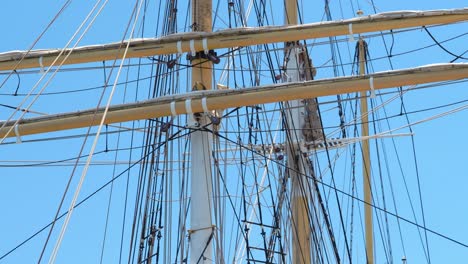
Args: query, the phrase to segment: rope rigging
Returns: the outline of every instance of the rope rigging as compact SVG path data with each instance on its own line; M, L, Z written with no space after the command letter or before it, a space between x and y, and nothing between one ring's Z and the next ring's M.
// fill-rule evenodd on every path
M59 206L52 221L0 256L5 261L37 237L43 236L40 262L48 253L48 242L56 238L54 225L70 217L74 209L96 202L99 206L92 218L97 224L91 247L98 247L99 254L93 257L95 262L144 263L242 263L291 263L297 261L316 263L360 263L366 254L363 235L364 207L369 206L374 210L376 251L377 257L391 264L400 253L411 254L408 241L419 241L421 256L428 263L436 259L435 242L429 244L430 234L463 248L468 248L467 243L448 235L448 231L441 228L433 229L426 225L423 203L423 174L419 172L413 128L417 124L466 109L468 100L461 96L444 102L428 103L419 108L409 108L409 94L423 88L447 85L466 86L466 79L411 87L400 87L388 92L381 92L374 98L352 94L302 100L298 103L284 102L227 109L212 109L206 101L202 113L155 118L75 131L69 133L25 138L20 146L13 140L2 142L5 147L60 146L64 148L81 146L79 153L55 153L39 158L27 155L0 161L0 168L32 169L53 166L45 169L72 169L69 182L79 166L93 166L92 177L88 177L87 195L74 202L67 213ZM212 80L208 86L218 90L261 86L284 81L296 70L303 80L310 80L330 75L335 77L358 74L359 48L351 56L352 43L347 36L324 39L229 48L199 53L187 60L185 54L165 55L91 64L78 67L51 67L46 71L60 76L54 86L61 87L60 78L67 79L68 74L88 78L62 90L41 87L39 92L25 90L39 70L22 70L0 73L7 79L16 74L18 80L9 88L2 84L2 97L13 102L0 103L0 107L8 114L45 115L41 111L52 113L72 100L77 101L109 96L109 83L114 77L115 103L135 102L165 96L174 96L193 91L192 71L211 69ZM447 49L445 43L460 43L467 33L451 34L450 38L439 41L430 33L427 27L365 34L369 47L383 46L384 50L371 58L368 48L365 54L366 68L370 72L386 64L385 69L407 59L407 55L440 48L458 60L467 59ZM135 30L132 34L140 38L177 34L181 30L190 31L199 27L190 17L193 0L150 1L136 0L129 20L126 36L133 24ZM282 17L276 14L276 2L262 0L257 1L227 0L214 3L212 30L258 26L275 26ZM195 156L208 158L211 172L205 171L211 190L209 208L212 219L211 225L198 229L193 227L191 212L201 207L192 200L192 169L203 165L192 161ZM358 165L369 166L357 158L363 140L373 141L372 147L376 164L371 167L374 177L371 203L362 198ZM321 14L323 22L346 17L342 8L340 18L332 9L332 4L343 4L324 0L324 10L312 10L307 2L295 1L300 23ZM404 124L397 129L410 130L412 157L407 161L402 154L408 149L397 147L395 124ZM409 34L417 34L418 29L423 37L427 34L435 42L425 46L417 42L413 49L401 47L399 40ZM18 100L44 95L45 102L57 101L57 106L45 107L38 103L14 105ZM209 230L208 240L200 244L202 251L195 251L191 242L195 233L202 229ZM202 145L211 147L208 155L191 147L195 133L204 134ZM360 98L370 101L369 121L364 121L358 112ZM436 116L410 121L415 115L458 105ZM90 153L82 153L89 145L89 136L103 136ZM418 193L410 193L409 175L417 176ZM373 134L366 138L358 127L363 124L370 126ZM306 247L296 247L302 233L308 233ZM290 122L294 112L302 113L300 123ZM349 0L352 8L366 8L366 4ZM204 119L208 122L197 126L190 123L192 116L195 121ZM409 174L402 171L409 163L415 171ZM408 210L409 216L400 207L402 197ZM98 157L100 161L83 162L92 156ZM297 66L287 62L297 56ZM125 78L115 79L117 70ZM346 143L340 146L332 145L341 140ZM68 186L63 193L62 204L68 191ZM384 137L391 137L390 147ZM407 230L415 230L412 237Z
M140 162L136 162L109 181L94 192L76 204L76 208L92 197L97 193L101 191L109 185L113 181L117 179L123 175ZM412 221L397 214L384 209L373 205L374 208L398 219L402 221L413 225L419 228L423 229L424 227ZM427 231L438 236L453 242L454 243L462 246L468 248L468 245L440 233L431 229L426 229ZM11 251L7 253L0 257L2 259L9 255L12 252L23 245L50 226L52 224L49 224L24 241ZM363 203L365 202L355 195L345 192L339 189L336 189L339 193L351 198L352 200ZM325 187L332 189L334 188L333 186L325 183L319 179L315 179L317 183ZM275 159L268 158L268 157L263 155L265 159L269 159L273 163L279 166L283 167L284 165L280 162ZM181 130L171 136L171 141L179 137L185 137L185 135L178 135L184 130ZM58 220L62 218L62 217L66 215L66 211L56 219ZM226 140L230 140L229 139L219 134L216 135ZM160 144L158 148L152 150L153 152L157 149L164 146L164 144ZM239 146L248 151L252 151L244 146L243 146Z

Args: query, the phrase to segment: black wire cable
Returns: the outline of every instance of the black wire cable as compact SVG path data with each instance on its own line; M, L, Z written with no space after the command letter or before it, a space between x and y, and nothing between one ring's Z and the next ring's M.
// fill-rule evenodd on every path
M423 28L425 31L437 45L438 46L443 50L449 54L453 56L457 59L459 59L468 60L468 57L464 57L457 55L450 51L448 49L441 45L441 43L436 40L436 39L424 25ZM454 62L455 60L451 61Z
M381 214L376 214L377 223L383 247L384 252L387 262L389 262L393 259L392 254L392 249L390 241L390 234L388 231L386 234L383 232ZM365 54L365 65L367 73L374 72L373 64L368 62L371 57L369 49L366 43ZM378 172L381 180L382 178L382 172L381 168L379 148L376 140L375 143L377 156ZM382 193L383 207L386 211L385 195L382 186ZM384 215L386 226L385 226L387 231L389 230L388 219L387 215ZM377 195L372 196L373 203L380 203ZM370 99L371 109L374 109L374 100L372 98ZM372 122L374 130L374 134L376 134L376 122ZM372 120L374 120L376 115L375 111L372 111ZM377 189L376 181L371 182L375 185L371 188ZM388 235L387 240L385 240L385 235ZM389 60L391 62L390 57ZM369 144L370 147L370 141Z
M254 184L256 192L255 193L257 197L258 215L260 223L259 222L261 231L260 234L262 238L265 256L265 261L267 262L269 261L268 256L267 245L266 240L263 220L262 205L260 197L259 183L257 177L254 177ZM248 140L249 144L257 144L257 133L252 131L254 124L254 119L256 128L257 128L259 122L258 115L257 116L253 110L250 115ZM253 174L257 176L257 170L256 166L253 166ZM254 153L250 151L251 159L254 160ZM249 115L249 108L245 108L248 115Z
M13 71L11 71L7 73L7 77L4 79L0 85L0 89L2 89L4 85L8 80L11 76L14 73L18 74L16 70L18 66L26 57L32 51L35 46L41 39L44 35L56 21L60 16L66 9L71 4L72 0L67 0L62 6L60 9L51 20L47 25L45 28L34 41L28 49L22 56L19 61L17 61L14 67Z
M384 210L387 210L385 208L384 206ZM430 34L429 31L428 33ZM19 74L18 77L19 79ZM18 86L19 88L19 83ZM373 122L375 122L374 120ZM18 74L18 73L17 72L17 74ZM16 92L15 93L16 95Z
M411 111L407 111L406 114L408 115L430 111L444 108L468 102L468 99L466 99L446 104ZM77 138L83 137L87 134L79 134L75 135L44 138L26 140L22 140L22 143L30 143L47 141L62 140L72 139ZM377 118L368 122L371 123L398 118L402 116L401 114L396 114L382 118ZM130 132L134 130L140 130L141 128L124 129L113 131L106 132L109 134L113 134L127 131ZM34 165L24 165L27 166L39 166L62 162L57 160L56 162L46 163L38 163ZM412 89L412 90L438 86L441 84L433 84L435 85L422 86ZM325 129L332 129L341 128L341 126L326 126ZM12 144L16 144L15 140L10 142L3 142L4 145ZM350 124L345 124L346 127L353 126L356 124L361 124L361 122ZM248 133L241 131L236 132L232 131L226 131L226 133ZM468 81L459 81L447 83L447 85L454 83L463 83ZM0 104L0 106L8 107L9 108L14 108L11 106ZM95 133L90 133L89 136L95 135ZM12 165L9 167L13 167L17 165ZM277 131L275 130L267 130L270 131ZM319 104L325 104L323 102ZM135 148L141 148L140 146ZM6 165L0 165L1 167ZM262 129L258 131L263 131Z
M331 164L331 160L330 153L328 147L327 140L326 142L326 137L324 137L325 146L326 150L326 154L328 163L328 167L330 171L331 175L331 177L335 193L335 197L338 207L338 209L340 217L340 221L343 232L345 238L345 242L346 250L349 262L352 263L352 258L350 254L350 246L349 246L347 237L346 230L343 219L342 211L340 203L338 197L338 192L336 188L336 185L334 177L334 172L333 168ZM322 134L326 136L325 131L323 127L323 121L321 113L319 106L318 107L319 119L321 123L322 127Z
M112 181L110 188L107 207L106 217L104 229L103 239L101 248L100 259L100 263L102 264L103 262L104 256L105 246L107 235L109 220L111 205L113 194L114 187L114 183ZM112 174L112 178L114 178L116 173L116 169L117 167L116 163L118 156L118 152L115 152L114 157L114 162ZM120 143L120 138L121 134L119 133L117 137L117 145L116 143L117 148L119 147ZM106 135L106 141L105 152L107 152L108 151L107 134ZM106 124L106 128L107 130L107 126Z
M457 240L432 229L425 227L397 214L384 209L372 204L369 204L373 208L419 228L423 229L437 236L452 242L463 247L468 248L468 244ZM113 181L119 178L136 165L143 161L145 157L143 157L135 162L119 174L110 180L95 191L76 204L75 208L81 205L106 187ZM39 230L9 251L1 256L0 257L0 261L22 246L41 233L53 224L53 221ZM364 204L367 204L366 202L353 194L350 194L344 191L322 181L318 179L311 179L316 181L323 186L336 191L352 199ZM267 159L281 167L285 167L285 165L275 159L267 158L269 157L258 152L257 154ZM176 136L184 130L180 130L172 136L170 140L174 140L185 136L188 134L192 133L191 131L179 136ZM210 131L217 136L237 145L238 143L218 133ZM255 151L247 146L239 144L239 147L249 151ZM56 220L57 221L64 217L68 213L66 212L58 216ZM152 153L165 144L160 144L150 152ZM235 111L236 109L225 115L226 116ZM311 178L307 174L302 176Z
M29 109L21 108L18 109L17 107L5 104L0 104L0 106L10 109L16 110L18 111L25 112L29 113L38 114L38 113Z
M417 155L415 146L415 142L411 124L410 123L408 116L405 115L411 135L411 141L412 151L415 168L418 190L419 201L420 203L423 226L426 227L426 223L424 209L422 195L420 179L418 164L417 159ZM424 232L425 237L426 247L427 253L426 251L428 262L430 264L431 262L429 244L428 240L427 231L428 230L424 229L425 233ZM403 106L403 111L407 111L404 105Z
M386 233L383 232L381 216L377 218L380 235L382 242L383 247L387 262L390 263L393 258L392 250L388 220L388 216L384 213L385 229ZM383 209L387 210L387 206L385 197L385 193L383 185L383 179L381 161L379 144L376 139L374 142L376 151L378 172L381 192L382 197ZM374 134L377 134L376 122L372 122L372 126L373 128ZM370 100L371 108L372 109L375 107L374 102L376 100ZM372 119L375 119L377 114L379 114L374 111L372 111ZM373 189L377 189L377 184L375 180ZM378 203L379 202L378 197L379 196L375 196ZM386 240L384 235L387 235Z
M101 86L96 86L94 87L84 88L80 89L64 91L50 92L45 92L40 95L53 95L75 93L95 90L104 88ZM438 45L436 44L433 44L419 48L390 55L393 57L404 55L411 53L420 51ZM159 76L147 76L139 79L116 83L118 87L125 84L133 83L145 80L149 80ZM329 65L314 67L317 69L324 69L337 66L345 66L354 64L350 62L351 63L343 63L335 65ZM217 71L240 72L245 71L242 69L233 69L215 68L214 66L213 70ZM27 94L18 93L15 95L15 93L0 93L1 96L26 96ZM438 43L443 43L459 38L468 34L468 33L464 33L459 35L440 42ZM177 65L183 66L186 68L180 68L175 71L181 71L191 66L187 64L177 63ZM375 61L389 58L388 55L384 57L377 57L370 60L371 61ZM273 68L264 70L258 69L256 70L259 71L271 72ZM98 69L103 67L87 67L91 69L94 68ZM72 70L88 69L85 67L77 69ZM279 71L282 68L280 67L274 69ZM467 49L462 55L468 53ZM148 64L140 64L143 65L152 65L152 63ZM113 66L108 66L106 67L110 68ZM218 57L223 57L223 54ZM457 58L451 61L454 62ZM38 71L33 71L34 74ZM156 59L151 58L152 61ZM19 74L23 72L18 72ZM32 95L37 95L33 93ZM167 63L166 61L163 62ZM368 36L365 37L368 38Z
M73 207L76 208L80 206L102 190L130 170L130 169L139 164L146 158L144 156L137 161L133 163L127 168L104 184L93 192L84 198ZM6 257L38 235L50 227L56 222L68 214L68 212L64 212L56 217L54 221L51 222L42 228L13 248L1 256L0 257L0 261ZM174 138L172 139L176 139L185 135L183 135L176 137L175 136L182 132L182 130L180 130L174 134ZM153 152L165 145L161 144L153 149Z
M18 92L19 89L21 84L21 80L20 76L17 71L16 68L13 72L16 74L18 81L17 86L15 90L14 96L17 96Z
M289 102L284 102L280 104L281 108L282 123L284 130L291 132L286 134L286 141L288 145L288 156L289 154L288 161L286 172L287 177L292 179L291 188L292 189L293 182L298 181L299 190L293 190L299 192L303 195L305 195L306 191L302 183L303 178L293 173L294 171L298 171L302 169L306 170L305 165L300 161L302 157L301 156L296 149L293 143L294 141L299 142L298 129L293 125L296 125L295 122L288 122L288 120L293 120L294 118L291 112L284 109L289 107ZM290 202L290 206L288 208L292 215L291 220L291 227L293 235L292 239L296 239L300 237L300 231L297 224L293 214L292 202ZM285 58L286 66L291 56L298 56L293 51L293 49L296 49L296 43L290 43L285 53ZM302 247L299 247L300 260L305 263L305 256L306 252L303 252ZM310 210L307 206L305 209L307 213L308 219L311 214ZM311 225L309 220L309 226L310 230L314 230ZM300 163L304 168L299 168ZM299 256L294 256L292 257L296 258ZM293 166L290 169L291 164ZM309 189L311 189L309 185Z
M275 252L276 244L277 242L279 245L279 253L282 261L285 261L284 257L285 253L284 254L282 242L278 235L273 235L275 233L275 229L279 229L280 227L278 216L278 211L276 207L277 205L275 202L273 191L273 186L271 178L271 174L269 170L266 170L267 177L269 189L270 197L272 205L273 211L272 231L272 235L269 242L267 247L268 252ZM256 131L260 137L261 145L265 145L264 133L260 132L257 126ZM255 109L257 117L257 123L260 124L260 114L259 112L260 108L256 107ZM274 257L274 253L271 253L271 257L267 261L273 262ZM272 133L268 133L270 140L274 140L271 134ZM263 159L264 164L267 164L268 161L265 159Z
M316 179L318 183L328 188L357 201L363 204L366 204L370 206L375 209L392 216L409 224L413 225L437 236L445 239L463 247L468 248L468 243L464 243L441 233L429 228L414 222L404 217L397 214L384 209L371 203L367 203L362 199L358 197L348 193L338 188L324 182L318 179ZM282 167L286 167L285 165L260 153L257 155L262 155L268 159L272 162L277 164ZM216 135L234 144L238 144L227 137L225 137L218 133L212 132ZM238 146L242 148L251 151L255 151L247 146L243 145ZM305 177L311 178L309 175L305 175L298 171L295 171Z

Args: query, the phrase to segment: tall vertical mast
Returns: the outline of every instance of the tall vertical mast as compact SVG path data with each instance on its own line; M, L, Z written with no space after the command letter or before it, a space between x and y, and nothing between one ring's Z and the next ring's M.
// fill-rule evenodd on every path
M371 177L370 151L368 138L362 141L363 180L365 216L365 226L366 248L367 264L373 264L374 260L373 229L372 212ZM368 113L367 92L361 92L360 95L361 127L361 137L366 138L369 134ZM360 75L365 75L366 51L366 43L361 37L358 42L359 48L359 57Z
M312 199L308 182L306 175L312 175L313 171L309 169L307 161L302 152L300 147L304 142L313 138L314 131L312 129L317 127L318 117L315 99L307 99L284 102L288 109L285 112L287 123L287 138L290 143L287 147L289 175L291 180L291 200L292 210L291 214L292 252L293 264L308 264L312 262L311 241L312 226L309 216L309 203ZM312 71L312 66L305 50L298 42L287 42L285 49L286 78L288 82L293 82L311 80L313 76ZM298 24L297 0L287 0L285 3L285 23L289 25L294 25Z
M297 25L298 23L297 0L286 0L285 3L285 24L288 25Z
M190 247L190 263L196 263L201 264L214 262L212 248L215 230L214 229L212 215L212 183L210 133L200 130L194 131L191 135L191 172L192 176L191 181L191 212ZM201 58L202 52L198 52L196 55L192 54L192 86L194 90L211 89L212 85L212 65L211 61ZM211 0L192 0L192 27L193 31L212 32L212 5ZM198 116L194 129L202 128L207 122L207 117L203 114ZM189 115L188 119L192 118Z

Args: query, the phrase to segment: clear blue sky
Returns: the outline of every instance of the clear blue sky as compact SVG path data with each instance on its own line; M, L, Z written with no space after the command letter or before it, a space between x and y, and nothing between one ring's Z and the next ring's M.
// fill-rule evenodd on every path
M468 144L466 140L468 112L461 112L414 127L416 153L427 227L468 245L468 175L466 167L468 160L465 154ZM0 257L4 254L51 221L71 170L70 166L18 168L1 166L0 171L0 206L1 210L0 227ZM94 196L92 201L76 210L70 224L57 263L98 263L100 259L103 227L105 220L109 192L108 188ZM19 0L2 3L0 22L2 38L0 52L27 49L59 9L65 1L34 1ZM44 161L59 160L75 157L83 139L72 139L46 142L0 145L0 166L22 160ZM88 45L120 41L133 7L133 1L114 1L108 4L80 45ZM37 49L63 47L92 6L91 1L74 1L37 45ZM468 99L467 83L409 92L405 97L405 105L408 112L456 102ZM97 104L99 91L72 94L43 96L31 109L44 113L65 112L91 108ZM61 72L45 91L51 92L99 86L103 83L102 71ZM468 248L453 243L435 235L428 234L432 263L463 263L468 257ZM449 9L467 6L467 0L441 1L376 1L377 11ZM396 139L403 168L411 196L420 222L420 209L410 137ZM392 64L396 69L449 61L454 58L436 46L423 51L395 57ZM408 219L413 219L395 155L388 159L391 168L390 175L394 181L395 201L398 205L398 214ZM5 263L35 263L47 234L42 233L0 262ZM393 55L434 43L421 29L396 36L393 46ZM408 263L426 263L415 227L401 222ZM90 169L79 200L92 192L109 180L113 172L111 166L94 166ZM365 15L374 13L369 1L353 1L348 2L342 1L330 1L333 19L348 18L352 16L352 8L364 10ZM17 77L13 76L0 90L0 104L16 106L20 101L22 96L11 96L18 83ZM323 1L304 1L304 18L305 22L316 22L323 19ZM120 232L108 234L104 263L117 263ZM430 29L438 40L443 40L465 33L468 28L466 23L453 26ZM113 199L109 230L120 230L122 214L123 199ZM329 65L329 46L318 46L311 49L311 55L315 65ZM397 264L403 254L399 241L395 218L389 216L394 253L394 260ZM41 76L36 73L23 73L18 93L26 93ZM464 37L443 44L454 53L461 54L467 49L468 37ZM382 41L373 37L369 42L370 53L373 58L385 56ZM410 121L414 122L451 109L450 107L410 115ZM184 31L186 1L180 1L178 30ZM149 1L148 21L156 21L158 9L154 1ZM387 60L379 60L372 65L375 71L391 70ZM119 90L113 103L131 102L136 98L124 97L123 90ZM96 154L95 161L111 161L116 157L110 153ZM145 37L154 37L156 24L145 24ZM331 77L333 73L330 67L318 71L317 78ZM10 108L0 107L0 120L6 119L11 113ZM62 222L60 222L46 252L47 260ZM226 15L221 15L217 20L216 29L225 28ZM344 61L348 61L354 47L350 45L351 49L342 49ZM282 11L275 9L275 24L282 24ZM387 114L394 115L399 113L398 103L394 103ZM66 131L47 136L72 135L83 131ZM125 181L115 181L114 189L121 190L125 187ZM382 253L378 251L376 263L386 263ZM101 136L98 151L105 149L105 137ZM116 175L125 169L127 165L116 166ZM393 151L391 141L385 141L389 152ZM133 160L137 159L140 151L133 151ZM405 123L401 120L391 125L396 127ZM72 195L68 195L65 204L67 208ZM43 134L24 139L44 138ZM116 142L114 137L109 147L115 147ZM126 151L118 160L128 158ZM140 93L138 99L143 99L147 95ZM395 133L409 133L407 129ZM277 7L282 1L273 1ZM143 77L148 76L148 72L142 72ZM378 166L373 167L373 171L378 171ZM356 234L356 239L361 239L360 234ZM386 36L387 44L392 40ZM1 82L6 75L0 75ZM385 198L389 204L390 195Z

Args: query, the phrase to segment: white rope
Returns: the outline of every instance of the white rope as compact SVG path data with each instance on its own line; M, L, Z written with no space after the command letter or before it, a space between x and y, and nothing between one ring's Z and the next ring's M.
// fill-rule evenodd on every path
M19 133L18 128L18 124L15 124L14 129L14 130L16 137L16 143L22 143L20 134Z
M374 88L374 79L372 75L369 80L370 86L370 98L374 99L376 96Z
M40 56L39 58L40 72L42 75L44 72L43 57L44 56Z
M352 24L351 22L348 26L349 34L349 41L351 42L355 41L353 33Z
M417 87L417 85L413 85L406 89L392 97L382 103L382 104L371 109L366 113L362 115L351 120L344 125L346 126L350 126L357 123L357 122L361 121L364 116L367 116L376 111L384 107L400 97L406 93ZM332 137L337 134L341 132L341 128L338 128L333 131L327 134L327 137Z
M192 126L196 124L196 122L193 115L193 112L191 104L191 99L187 99L186 101L185 99L185 105L187 116L187 124L188 126Z
M183 53L182 48L182 41L177 41L176 45L178 54L181 55Z
M209 113L209 110L207 106L207 99L208 98L204 97L202 99L202 107L204 111L204 113Z
M97 7L102 0L99 0L95 5L67 43L47 69L44 74L42 74L38 81L35 84L13 112L4 122L0 129L4 128L9 121L17 114L18 109L21 109L26 102L46 76L51 70L55 63L60 59L67 49L71 43L86 24ZM93 24L98 15L100 14L104 6L107 4L108 0L106 0L97 13L89 23L74 45L68 51L68 52L60 63L56 68L53 74L49 78L32 100L26 108L25 107L13 126L17 124L23 118L26 113L28 113L33 104L34 104L42 93L62 67L64 63L77 46ZM10 128L2 139L0 139L0 144L2 144L7 136L13 131L13 127Z
M82 186L88 170L96 147L98 142L101 131L114 95L117 86L118 80L122 71L130 44L130 41L128 41L122 58L120 58L121 62L110 94L104 111L95 137L85 165L83 169L81 177L76 189L71 203L70 204L66 218L63 223L62 228L56 243L53 251L49 260L49 264L55 263L55 260L62 241L73 212L75 206ZM135 19L131 32L130 36L133 36L138 19ZM138 18L142 5L143 1L141 1L137 13L135 17ZM99 11L105 6L103 5ZM108 0L106 0L106 4Z
M193 116L192 105L192 99L188 99L186 100L185 101L185 110L187 113L187 115L192 116Z
M274 152L274 148L272 147L269 152L268 155L266 165L264 166L264 170L260 182L260 186L263 186L264 183L267 175L268 175L268 171L269 165L273 159ZM237 242L237 243L241 245L238 249L237 251L236 258L238 260L243 258L245 254L245 239L241 239L239 238ZM251 195L249 195L249 192L247 188L247 197L249 198L249 202L252 204L256 204L258 201L258 195L256 195L254 200L252 202L252 197L255 193L255 189L252 187L251 192L250 190ZM256 215L256 213L253 207L252 208L248 208L249 212L249 222L245 225L248 227L252 226L251 225L252 220ZM278 122L277 126L276 131L274 134L272 144L274 145L276 141L277 143L277 138L279 135L279 129L281 125L281 122ZM251 232L250 231L247 235L247 240L250 236ZM271 123L268 124L271 125Z
M202 44L203 48L205 54L208 54L209 53L207 41L207 38L203 38L202 40Z
M15 61L16 62L15 64L9 72L7 76L3 80L0 84L0 89L1 89L18 68L18 67L31 52L36 45L42 38L44 35L58 19L64 12L69 5L72 0L67 0L60 9L51 20L45 28L38 36L24 53L22 54L20 59Z
M436 119L452 114L468 109L468 105L464 105L445 112L439 113L441 114L434 115L430 117L414 122L410 124L405 125L388 131L387 133L391 133L395 131L400 130L404 128L416 125Z
M172 101L170 104L171 115L174 117L178 116L177 115L175 104L175 101Z
M186 99L185 101L185 105L186 111L188 115L193 115L193 113L191 105L191 99Z
M190 44L191 55L194 56L196 55L196 51L194 45L194 40L192 40L194 39L190 40L189 44Z

